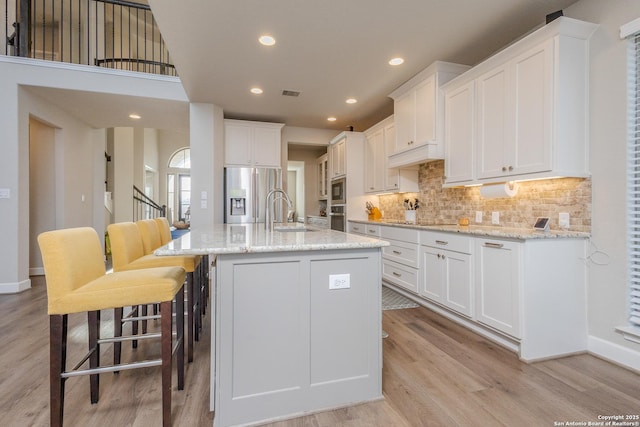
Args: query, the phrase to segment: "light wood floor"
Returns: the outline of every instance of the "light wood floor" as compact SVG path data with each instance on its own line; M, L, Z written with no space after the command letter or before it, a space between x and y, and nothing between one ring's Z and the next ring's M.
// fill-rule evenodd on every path
M384 400L271 424L272 427L325 426L553 426L555 421L598 421L598 415L640 415L640 375L587 355L576 356L528 365L520 362L514 354L423 308L384 311L383 326L390 336L384 340L384 359L383 380ZM33 289L16 295L0 295L0 426L48 426L48 319L46 313L46 295L42 278L32 278ZM89 403L88 377L67 380L65 426L160 426L160 380L158 367L102 375L100 401L95 406ZM212 415L209 411L209 361L207 320L202 341L196 345L195 361L187 367L185 391L173 391L173 426L212 426ZM86 345L85 315L70 316L69 359L84 352ZM159 351L155 344L140 346L138 353ZM105 334L109 333L111 313L104 312ZM107 347L103 357L110 357L112 352Z

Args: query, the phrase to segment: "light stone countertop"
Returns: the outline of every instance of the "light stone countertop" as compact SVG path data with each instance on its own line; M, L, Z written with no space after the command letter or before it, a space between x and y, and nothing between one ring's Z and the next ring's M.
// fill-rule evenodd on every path
M317 228L301 224L276 224L274 231L266 232L264 223L258 224L215 224L212 228L200 230L196 228L156 250L154 255L196 255L246 253L260 253L294 251L306 251L344 249L373 248L388 246L388 242L381 240L327 229ZM308 231L289 231L293 229L305 229ZM288 231L278 231L280 228Z
M582 238L586 239L590 238L590 233L573 231L570 230L566 231L552 230L546 233L532 229L513 228L497 226L480 226L476 225L462 226L451 224L408 224L402 221L398 220L366 221L368 220L348 220L352 222L366 224L372 224L424 230L439 231L489 237L515 239L521 240L536 239Z

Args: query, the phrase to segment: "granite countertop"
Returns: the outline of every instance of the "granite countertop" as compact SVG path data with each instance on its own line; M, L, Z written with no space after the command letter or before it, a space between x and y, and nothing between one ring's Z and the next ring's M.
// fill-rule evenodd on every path
M388 242L382 240L326 229L312 227L301 224L276 224L274 232L265 230L265 224L215 224L212 228L204 229L192 228L190 232L157 249L154 255L191 255L275 252L370 248L389 246ZM308 231L291 231L304 229Z
M357 223L382 225L425 230L440 231L490 237L517 239L521 240L534 239L580 238L590 238L590 233L573 231L552 230L548 232L543 232L531 229L515 228L496 226L484 226L478 225L460 226L456 224L438 224L429 222L413 224L408 224L403 221L397 220L383 220L379 221L355 220L348 220Z

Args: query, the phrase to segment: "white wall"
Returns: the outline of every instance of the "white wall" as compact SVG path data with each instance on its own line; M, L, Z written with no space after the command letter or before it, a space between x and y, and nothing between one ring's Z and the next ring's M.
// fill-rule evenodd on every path
M564 11L566 16L600 24L590 42L590 150L593 198L592 203L592 241L596 248L605 253L594 255L594 261L607 261L605 265L590 264L588 293L589 349L593 352L640 370L640 345L625 340L613 329L627 324L628 307L627 302L625 223L626 116L626 61L627 43L619 38L619 26L640 17L640 3L636 0L581 0Z
M56 227L94 226L100 236L104 226L103 192L104 188L104 155L106 139L106 131L92 128L34 94L30 87L45 87L143 97L151 99L164 99L186 102L186 96L180 83L175 80L167 81L118 73L107 72L89 67L0 56L0 93L2 97L0 104L0 124L3 154L0 158L0 188L8 189L11 195L9 199L0 199L0 233L2 240L0 247L0 293L21 291L30 287L29 272L29 119L33 117L56 128L56 165L62 165L56 168Z

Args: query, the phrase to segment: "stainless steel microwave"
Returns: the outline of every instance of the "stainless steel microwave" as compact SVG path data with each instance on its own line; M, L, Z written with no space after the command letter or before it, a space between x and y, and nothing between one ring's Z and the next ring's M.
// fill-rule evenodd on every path
M331 202L333 205L340 204L346 204L346 178L339 178L331 181Z

